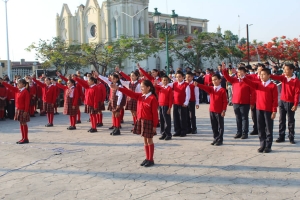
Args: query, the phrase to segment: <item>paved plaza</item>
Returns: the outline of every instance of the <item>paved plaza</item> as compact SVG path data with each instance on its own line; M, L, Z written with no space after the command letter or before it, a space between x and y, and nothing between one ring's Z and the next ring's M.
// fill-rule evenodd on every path
M19 127L18 122L10 120L0 121L0 199L93 199L161 199L165 200L190 199L300 199L300 135L299 111L296 112L296 146L286 142L281 144L273 143L273 151L268 154L260 154L256 152L259 146L258 136L250 136L247 140L233 139L236 131L235 119L232 107L228 107L225 119L225 133L223 146L211 146L212 134L208 111L208 105L202 104L197 112L197 118L198 134L180 138L174 138L170 141L159 141L155 135L155 166L146 168L139 165L144 159L144 152L142 138L131 133L132 123L129 112L125 112L125 122L122 126L121 136L110 136L108 128L111 124L111 113L106 111L104 115L104 127L98 129L98 133L87 133L91 125L87 122L88 116L82 113L82 124L78 125L76 130L70 132L66 129L69 125L68 117L61 114L63 108L59 109L61 115L55 115L54 127L49 128L43 127L47 122L46 117L40 117L32 118L29 124L29 135L30 143L26 145L18 145L14 143L20 139ZM278 135L278 114L275 119L274 132L274 141Z

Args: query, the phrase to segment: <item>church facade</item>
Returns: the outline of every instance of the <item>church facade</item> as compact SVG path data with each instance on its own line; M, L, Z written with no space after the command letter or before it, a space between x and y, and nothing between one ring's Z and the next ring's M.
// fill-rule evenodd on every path
M74 41L81 43L95 43L112 41L117 40L120 36L125 35L131 37L137 37L148 34L154 37L158 36L152 17L153 13L148 11L149 0L111 0L101 1L101 7L97 0L87 0L85 5L80 5L73 15L71 12L67 4L63 4L62 10L60 14L57 14L56 21L56 36L63 38L66 42L70 43ZM196 29L200 32L207 32L208 20L181 16L178 16L178 29L175 33L180 38L192 34ZM155 58L152 57L140 63L147 71L155 68L162 70L166 64L166 52L162 52ZM122 64L126 73L133 71L136 65L129 60L125 60ZM160 19L162 23L166 20L170 23L170 15L162 14ZM172 63L173 68L181 67L182 61L179 60Z

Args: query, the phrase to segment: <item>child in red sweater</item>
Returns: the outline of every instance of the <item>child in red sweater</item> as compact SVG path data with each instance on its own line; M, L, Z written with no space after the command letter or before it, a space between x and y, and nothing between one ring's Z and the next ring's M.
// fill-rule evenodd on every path
M70 117L70 126L66 129L71 130L77 129L76 128L76 116L78 112L78 102L79 96L78 91L75 86L75 82L73 79L69 79L67 83L67 86L65 86L61 84L56 84L57 87L63 90L64 90L64 109L63 114L71 116Z
M149 167L154 165L153 154L154 156L154 148L153 137L156 133L156 128L158 121L158 103L153 84L148 80L144 80L141 84L141 93L136 93L128 89L119 87L115 84L111 85L110 87L115 90L118 90L128 96L137 100L138 105L137 106L137 120L134 129L134 133L139 134L144 137L144 146L146 158L141 164L140 166Z
M212 145L219 146L223 144L224 122L224 117L226 112L227 104L227 98L226 91L225 89L221 87L221 83L222 79L220 75L221 74L216 74L212 75L212 82L214 86L207 86L202 84L198 84L196 81L194 84L206 92L210 95L210 117L213 133L214 141L210 144Z
M1 79L0 78L0 83L1 83L10 90L14 92L16 95L15 94L16 100L16 110L15 117L14 119L20 122L20 126L22 137L23 138L19 141L15 143L20 144L22 144L29 143L28 134L28 128L27 124L30 120L29 111L30 99L30 95L28 89L28 84L24 79L20 79L17 83L17 88L10 85L11 84L6 83Z
M7 94L7 90L0 82L0 120L5 120L5 113L4 115L5 111L6 102ZM0 81L3 82L3 80L4 79L0 78Z
M279 105L279 138L275 141L278 143L283 142L285 141L286 119L286 114L288 117L288 126L289 134L288 136L291 144L295 144L294 138L295 136L295 112L297 109L298 104L299 100L300 84L300 82L294 74L295 66L291 64L285 64L284 69L284 74L286 75L271 75L271 79L279 81L282 83L282 87L280 100Z
M36 89L36 85L34 85L34 84L31 77L27 77L26 80L29 84L30 100L30 110L29 108L30 117L35 117L34 111L35 111L36 100L36 96L37 92Z
M168 85L169 83L169 79L166 75L162 77L162 85L157 85L155 82L155 87L157 91L159 98L158 102L159 104L160 124L161 132L162 136L158 139L163 140L170 140L172 139L171 128L171 115L170 115L174 97L172 88Z
M56 102L56 87L54 87L51 83L51 79L49 78L45 78L45 83L43 83L34 78L33 77L34 82L42 88L43 96L43 103L44 101L43 107L44 111L48 112L47 113L48 120L48 124L44 126L47 127L51 127L53 126L54 110L54 105Z
M256 90L256 96L257 94L256 103L256 112L257 116L258 130L260 142L260 147L258 150L259 153L267 153L271 152L271 150L273 139L273 125L277 110L278 104L278 92L277 87L270 79L270 73L271 75L270 69L262 69L260 74L261 82L253 81L247 78L247 76L243 79L244 83L245 83L251 87Z

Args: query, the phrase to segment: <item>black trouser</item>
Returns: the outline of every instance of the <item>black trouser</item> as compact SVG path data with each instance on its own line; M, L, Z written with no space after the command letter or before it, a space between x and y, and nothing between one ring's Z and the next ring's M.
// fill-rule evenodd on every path
M207 97L207 93L205 91L201 90L202 92L202 102L207 103L208 103Z
M172 137L171 132L171 115L169 114L167 114L167 112L169 108L169 106L159 106L160 122L161 134Z
M287 102L280 100L279 105L279 111L280 115L279 118L279 137L284 138L285 138L286 122L286 114L288 117L288 124L289 136L288 136L290 140L293 140L295 136L295 112L291 110L294 104L294 103Z
M251 118L252 116L253 126L253 132L258 133L257 117L256 110L256 106L255 104L253 109L251 109L251 116L252 114Z
M7 109L8 115L7 115L9 119L14 119L15 111L15 100L12 100L10 101L11 103L8 102Z
M256 110L257 118L258 132L260 141L260 145L263 149L264 148L266 147L271 148L273 140L273 125L274 121L271 118L272 112L260 110Z
M243 134L247 135L249 131L249 116L248 118L250 106L249 104L233 104L233 106L236 118L237 130L237 134Z
M188 133L193 132L191 131L195 131L197 130L196 123L195 107L196 102L189 102L188 106L187 121L187 129Z
M221 141L219 142L223 142L224 125L224 117L222 117L220 113L210 112L210 116L211 124L213 132L214 141L216 142Z
M174 104L173 107L173 117L175 133L176 134L186 135L187 131L187 107L182 107L184 106Z

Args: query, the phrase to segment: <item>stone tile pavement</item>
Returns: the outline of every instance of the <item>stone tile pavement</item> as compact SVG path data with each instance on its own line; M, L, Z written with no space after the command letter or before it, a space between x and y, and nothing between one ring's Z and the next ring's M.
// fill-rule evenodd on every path
M227 115L225 119L225 130L224 145L218 147L210 145L212 135L208 112L208 105L202 104L197 114L198 135L189 135L184 138L174 138L170 141L159 141L156 135L155 140L155 166L149 168L139 167L140 162L144 159L142 138L130 132L132 125L130 114L126 112L121 136L110 136L108 128L111 124L111 116L110 112L105 112L104 122L105 126L99 129L97 133L88 133L89 125L86 121L89 117L85 114L82 115L82 124L77 126L77 130L71 131L65 130L69 125L67 116L56 115L54 120L55 126L51 128L44 127L47 121L45 117L32 118L29 124L29 133L30 145L18 145L14 143L20 139L19 127L18 122L8 120L0 123L0 199L161 199L165 200L190 199L300 199L300 142L297 134L298 144L292 145L287 142L282 144L274 143L272 154L260 154L256 151L259 146L258 136L250 136L248 140L234 139L235 131L235 120L232 107L228 108ZM296 134L300 133L299 116L299 111L296 113ZM278 134L278 115L274 127L274 140Z

